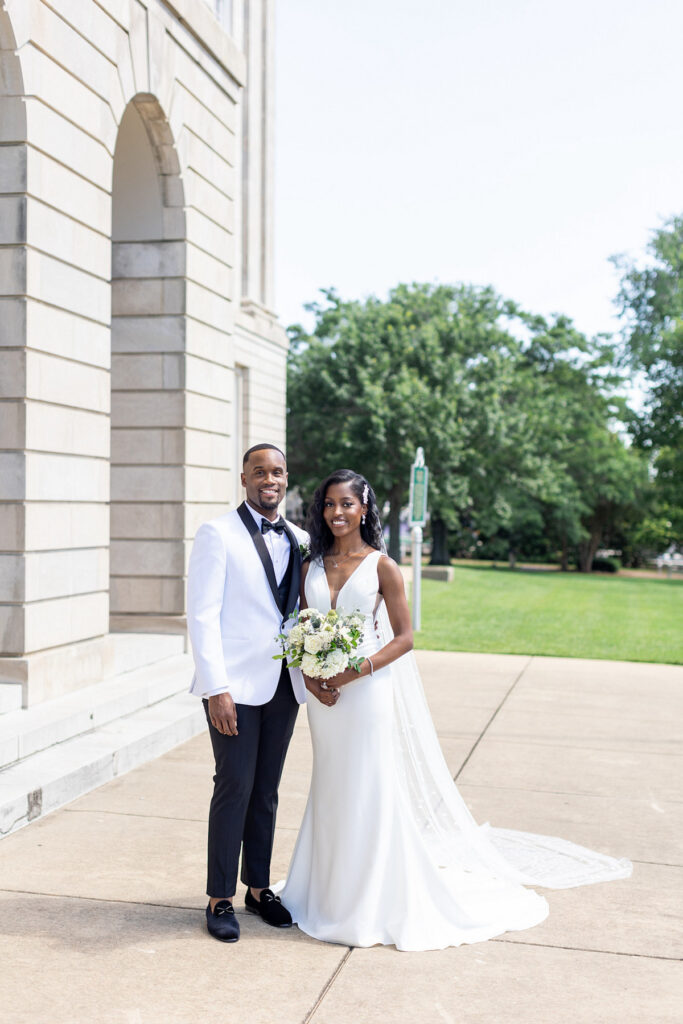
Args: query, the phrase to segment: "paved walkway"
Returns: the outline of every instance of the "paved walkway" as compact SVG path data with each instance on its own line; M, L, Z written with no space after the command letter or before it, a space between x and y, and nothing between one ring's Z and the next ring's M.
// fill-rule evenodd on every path
M311 940L296 929L278 933L250 915L241 915L242 941L231 947L214 942L204 930L204 850L211 770L208 739L202 735L0 842L0 1018L4 1024L430 1024L665 1024L680 1022L683 998L681 909L683 905L683 754L677 741L683 716L683 670L675 667L513 656L420 652L419 659L446 758L476 817L504 826L560 835L636 862L632 880L550 893L551 917L537 928L473 946L428 953L400 953L392 948L352 949ZM284 875L306 798L310 765L308 732L301 714L283 780L273 876Z

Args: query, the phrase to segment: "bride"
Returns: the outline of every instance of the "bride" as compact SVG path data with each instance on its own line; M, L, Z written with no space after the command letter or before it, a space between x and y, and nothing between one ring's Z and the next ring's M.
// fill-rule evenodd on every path
M362 612L366 618L363 639L357 653L365 657L359 672L350 669L325 682L305 676L308 714L313 748L313 772L306 810L281 897L301 930L318 939L354 946L393 944L400 950L425 950L481 941L508 931L525 929L539 923L549 914L546 900L525 884L559 888L630 876L632 866L555 838L477 826L447 770L428 710L412 650L413 640L402 575L396 563L384 554L381 525L374 492L362 475L341 469L327 478L315 492L307 524L311 539L311 560L304 565L301 607Z

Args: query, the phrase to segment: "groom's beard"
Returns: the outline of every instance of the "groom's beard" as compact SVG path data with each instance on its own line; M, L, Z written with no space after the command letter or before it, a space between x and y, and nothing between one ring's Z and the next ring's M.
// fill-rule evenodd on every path
M259 492L257 500L258 504L254 503L257 511L264 511L271 512L278 509L279 505L284 498L284 494L278 492L275 496L263 495Z

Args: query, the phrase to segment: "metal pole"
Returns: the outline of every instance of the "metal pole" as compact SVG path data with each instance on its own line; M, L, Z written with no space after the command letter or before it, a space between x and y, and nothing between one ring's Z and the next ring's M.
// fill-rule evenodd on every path
M421 627L421 571L422 549L423 534L422 527L418 526L414 526L411 531L412 539L412 564L413 570L412 593L412 626L415 631L419 631Z

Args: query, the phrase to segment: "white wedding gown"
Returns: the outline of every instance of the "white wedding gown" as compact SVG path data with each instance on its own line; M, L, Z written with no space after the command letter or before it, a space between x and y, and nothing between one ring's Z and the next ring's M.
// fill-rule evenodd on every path
M354 946L393 944L400 950L425 950L481 941L511 930L524 930L542 921L548 914L547 900L522 884L539 884L557 888L629 876L631 865L557 839L477 826L461 798L443 760L411 652L384 669L342 687L337 705L329 709L309 694L307 708L313 747L313 771L307 805L286 882L279 895L301 930L318 939ZM382 553L374 551L362 561L338 594L337 608L348 612L358 610L366 615L366 627L359 653L371 656L391 638L388 616L378 593L377 563ZM306 580L307 605L325 613L330 607L330 592L322 562L311 563Z

